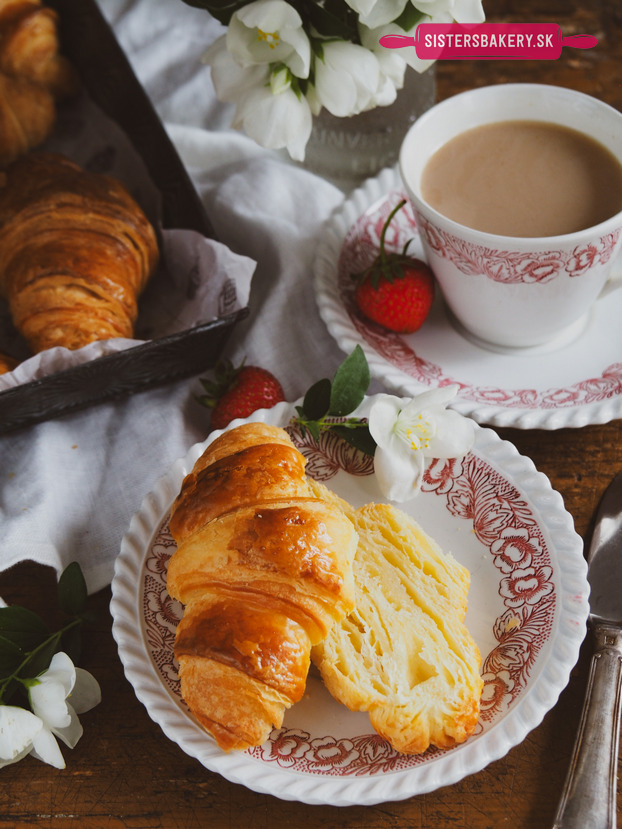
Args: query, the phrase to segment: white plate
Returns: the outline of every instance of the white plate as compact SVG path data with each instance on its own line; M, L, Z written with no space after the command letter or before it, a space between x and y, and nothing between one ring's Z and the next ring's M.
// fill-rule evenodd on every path
M394 167L367 181L338 207L326 224L318 249L315 267L316 294L321 316L342 350L348 354L358 342L365 351L372 373L399 395L412 396L427 387L456 382L461 388L451 407L479 422L501 427L553 429L603 423L622 416L622 289L612 292L607 299L597 302L584 330L572 341L508 354L489 351L466 338L449 322L439 291L430 315L420 330L411 335L396 335L362 319L354 306L351 273L359 271L373 259L378 249L380 230L390 210L404 194L399 173ZM392 249L400 249L411 236L414 240L408 252L425 259L412 212L408 203L395 217L394 231L386 239Z
M482 653L484 684L480 722L468 742L449 751L431 750L420 756L401 756L373 732L366 714L352 713L332 699L312 668L305 697L287 712L284 723L261 748L225 754L196 722L181 699L172 643L182 607L168 596L165 583L167 563L175 548L167 526L168 512L184 478L211 439L195 446L157 484L134 517L117 558L112 586L113 633L128 678L150 715L170 739L212 771L256 791L313 804L370 804L401 799L453 783L502 756L542 720L565 686L584 637L588 612L586 570L580 539L558 493L528 459L491 430L477 427L474 451L461 461L436 461L429 464L422 493L403 506L442 546L470 569L472 575L467 623ZM356 506L380 498L370 460L334 437L324 435L319 448L292 435L308 459L307 470ZM250 419L286 427L294 411L290 404L256 412Z

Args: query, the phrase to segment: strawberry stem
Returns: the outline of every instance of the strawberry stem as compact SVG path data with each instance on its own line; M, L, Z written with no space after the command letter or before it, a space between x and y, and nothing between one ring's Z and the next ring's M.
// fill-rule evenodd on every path
M385 251L385 246L384 246L386 234L392 220L399 210L406 204L406 200L404 198L396 205L390 213L382 229L380 239L380 260L383 264L387 261Z

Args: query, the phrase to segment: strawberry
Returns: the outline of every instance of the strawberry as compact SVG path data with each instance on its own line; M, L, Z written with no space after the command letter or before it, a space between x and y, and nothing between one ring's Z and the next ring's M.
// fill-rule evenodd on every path
M212 410L211 421L211 429L223 429L235 418L247 418L258 408L270 408L285 399L281 384L272 373L258 366L245 366L243 362L238 368L234 367L230 361L224 361L215 367L215 380L199 379L206 393L196 399L201 403Z
M387 253L384 244L387 230L393 218L406 202L402 200L391 212L384 225L381 233L379 254L371 265L362 273L352 276L358 282L355 292L355 301L358 308L365 317L392 331L399 333L412 333L420 328L427 317L434 298L434 276L426 263L407 254L411 239L406 243L401 253Z

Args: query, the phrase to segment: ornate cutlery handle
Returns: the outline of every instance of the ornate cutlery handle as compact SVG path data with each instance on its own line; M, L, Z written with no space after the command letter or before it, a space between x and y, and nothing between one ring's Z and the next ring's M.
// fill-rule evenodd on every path
M622 631L618 628L604 624L596 624L594 630L596 641L596 650L592 658L589 677L581 720L568 772L553 829L616 829L616 803L621 691L622 683Z

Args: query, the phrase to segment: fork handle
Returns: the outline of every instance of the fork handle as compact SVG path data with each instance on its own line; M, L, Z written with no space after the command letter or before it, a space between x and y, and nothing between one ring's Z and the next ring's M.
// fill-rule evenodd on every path
M597 647L592 657L583 710L569 769L552 829L616 829L617 763L618 759L622 676L622 632L619 628L604 624L596 624L593 629Z

